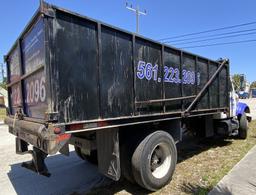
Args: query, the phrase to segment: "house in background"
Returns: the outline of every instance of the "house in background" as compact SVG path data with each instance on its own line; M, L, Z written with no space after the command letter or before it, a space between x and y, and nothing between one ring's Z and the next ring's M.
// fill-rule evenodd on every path
M1 87L0 88L0 107L4 107L2 106L8 107L8 95L6 94L8 94L6 89L5 89Z

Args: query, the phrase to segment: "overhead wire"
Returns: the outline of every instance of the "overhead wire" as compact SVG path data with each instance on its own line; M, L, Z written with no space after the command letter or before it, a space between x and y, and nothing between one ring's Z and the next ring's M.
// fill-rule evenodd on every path
M174 42L174 45L183 45L194 43L203 42L215 40L222 39L224 39L236 37L244 36L256 34L256 32L253 32L249 33L245 33L234 35L223 36L214 38L204 39L199 40L191 41L176 43L176 44Z
M165 41L162 43L169 43L173 44L177 42L187 41L199 39L204 38L215 37L224 35L239 34L237 33L247 32L256 31L256 28L252 28L254 29L249 29L237 31L234 31L223 33L214 34L205 36L193 37L191 38L181 39L170 41Z
M256 39L252 39L250 40L246 40L236 41L230 42L216 43L212 44L198 45L182 47L180 49L196 48L205 47L215 46L222 45L229 45L234 44L245 43L256 42Z
M252 25L252 24L256 24L256 21L252 21L254 22L243 23L235 25L229 26L218 28L202 31L191 33L175 36L163 38L161 39L159 39L159 41L163 41L179 38L190 36L201 34L212 32L213 32L229 29L245 26Z

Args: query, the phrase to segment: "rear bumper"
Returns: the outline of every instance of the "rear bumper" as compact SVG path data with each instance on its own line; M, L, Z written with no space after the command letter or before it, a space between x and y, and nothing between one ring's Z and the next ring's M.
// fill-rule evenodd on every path
M48 128L43 124L24 120L15 119L11 117L7 116L4 121L9 127L9 132L14 135L21 139L29 144L30 144L48 154L54 154L58 152L68 141L69 140L71 135L69 134L62 133L58 134L54 134L54 132L52 129Z

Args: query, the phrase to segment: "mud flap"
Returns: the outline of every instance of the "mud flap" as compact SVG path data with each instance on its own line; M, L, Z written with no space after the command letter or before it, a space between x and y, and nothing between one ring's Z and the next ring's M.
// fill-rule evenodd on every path
M109 129L101 130L97 131L96 135L97 143L97 149L98 165L99 171L108 177L116 181L119 180L121 173L120 164L119 145L119 141L118 128L112 128L114 129Z
M29 152L32 154L32 161L28 162L23 162L21 166L28 169L33 171L41 175L48 177L50 177L51 174L49 173L44 161L47 156L47 154L40 150L35 147L34 146L32 151Z

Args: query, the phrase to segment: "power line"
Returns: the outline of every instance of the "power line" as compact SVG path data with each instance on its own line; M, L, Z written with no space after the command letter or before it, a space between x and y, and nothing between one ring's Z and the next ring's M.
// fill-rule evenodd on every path
M146 15L147 14L145 9L144 12L140 11L138 4L137 7L135 9L131 6L133 5L131 3L130 7L126 1L126 8L131 11L135 12L136 16L136 32L138 35L139 31L139 16L142 15Z
M213 46L224 45L228 45L242 43L256 42L256 39L252 39L250 40L245 40L230 42L218 43L212 44L198 45L183 47L179 49L182 49L192 48L207 47Z
M202 31L191 33L181 35L170 37L159 39L159 41L163 41L172 39L184 37L191 36L195 35L200 34L211 32L219 31L227 29L238 28L236 27L246 26L254 24L256 24L256 21L253 22L245 23L244 23L236 25L228 26L219 28L213 29Z
M252 29L249 29L237 31L233 31L224 33L214 34L205 36L195 37L183 39L181 39L170 41L166 41L162 43L169 43L173 44L177 42L187 41L194 40L202 38L214 37L224 35L235 34L244 32L248 32L255 31L256 29L256 28Z
M244 36L256 34L256 32L253 32L249 33L245 33L234 35L225 36L214 38L204 39L193 41L183 42L175 44L173 45L181 45L193 43L202 42L214 40L229 38Z

